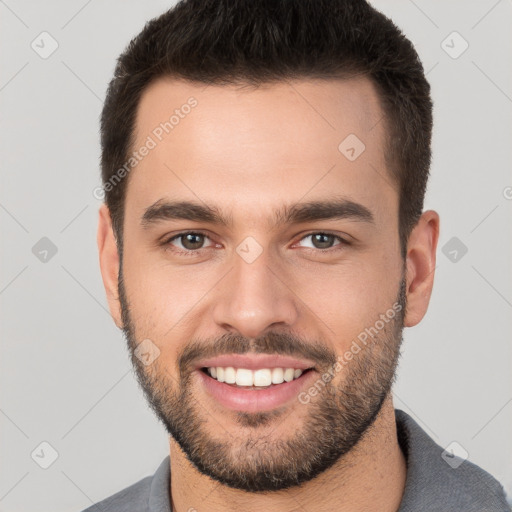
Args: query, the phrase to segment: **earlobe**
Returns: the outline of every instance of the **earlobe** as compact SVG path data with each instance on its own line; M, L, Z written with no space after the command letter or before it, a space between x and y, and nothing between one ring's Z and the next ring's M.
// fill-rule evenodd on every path
M407 274L407 305L404 326L411 327L419 323L426 313L432 292L436 262L436 251L439 234L439 215L434 211L430 210L423 213L410 235L408 242L406 262Z
M97 235L97 242L99 254L99 260L102 278L105 289L111 315L117 327L122 328L121 311L121 307L119 299L118 281L119 271L119 255L115 238L109 208L103 203L99 210L98 228Z

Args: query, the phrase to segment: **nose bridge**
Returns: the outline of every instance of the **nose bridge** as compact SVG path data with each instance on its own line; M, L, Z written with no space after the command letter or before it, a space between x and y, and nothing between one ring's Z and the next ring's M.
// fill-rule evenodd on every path
M275 324L291 325L295 322L297 313L292 293L283 283L279 277L279 271L267 250L262 251L255 258L254 247L245 252L242 250L249 248L241 243L233 257L233 267L226 277L216 296L216 302L214 308L214 319L217 324L225 329L235 330L247 337L256 337L262 334L266 329ZM251 258L246 256L252 252Z

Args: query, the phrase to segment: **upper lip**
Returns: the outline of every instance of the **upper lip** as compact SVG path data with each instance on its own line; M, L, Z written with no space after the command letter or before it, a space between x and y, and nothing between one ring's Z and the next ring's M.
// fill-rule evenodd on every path
M314 362L308 360L304 360L292 357L275 354L227 354L202 360L196 365L196 369L215 367L228 367L241 368L255 370L263 368L291 368L304 370L312 368L315 366Z

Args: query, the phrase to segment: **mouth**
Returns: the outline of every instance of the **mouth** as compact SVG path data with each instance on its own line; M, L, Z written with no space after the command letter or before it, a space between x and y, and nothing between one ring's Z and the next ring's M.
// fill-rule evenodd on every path
M254 413L268 411L291 404L298 400L298 396L314 379L317 372L314 367L314 363L280 356L259 355L254 357L237 355L223 356L208 361L204 361L196 369L195 373L208 398L225 408L236 411L250 412Z

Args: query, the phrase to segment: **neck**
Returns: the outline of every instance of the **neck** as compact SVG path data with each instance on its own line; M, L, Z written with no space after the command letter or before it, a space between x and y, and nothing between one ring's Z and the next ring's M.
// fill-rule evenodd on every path
M356 512L377 509L383 512L397 512L401 501L406 481L406 462L398 443L394 411L391 397L389 395L374 423L352 450L343 457L343 464L336 464L313 480L294 488L268 493L251 493L227 487L202 474L193 467L174 440L170 437L171 482L170 486L173 506L172 512L182 512L206 509L212 512L222 511L227 512L243 510L250 512L268 511L285 512L300 509L322 512L334 511L339 512L351 511Z

